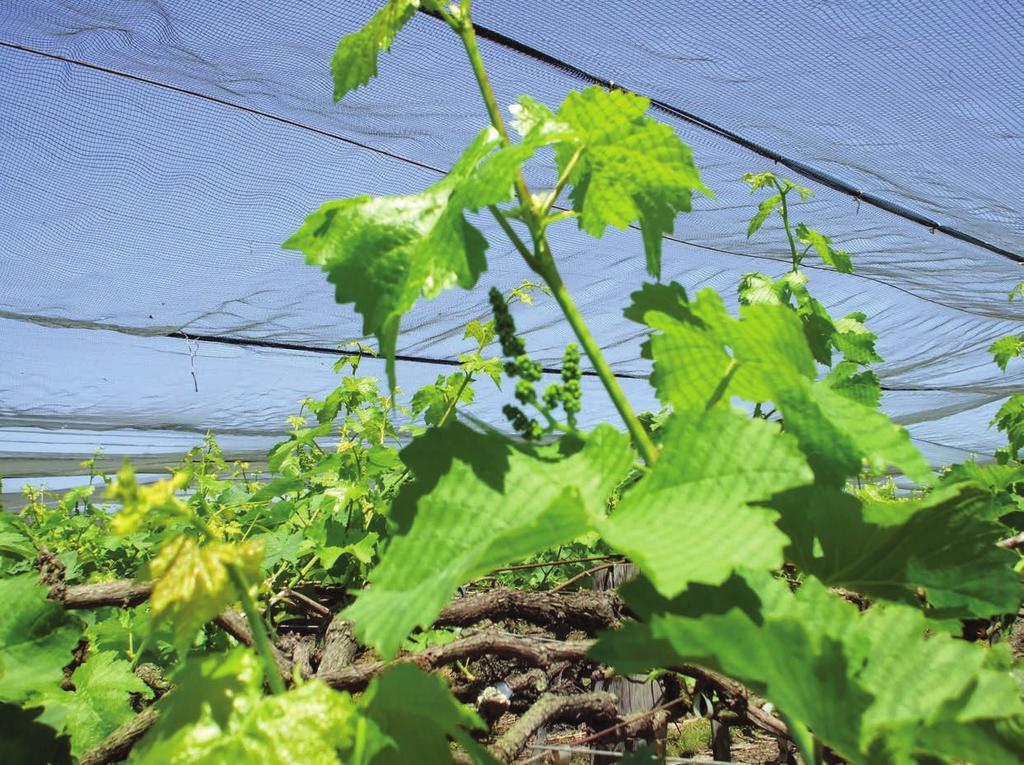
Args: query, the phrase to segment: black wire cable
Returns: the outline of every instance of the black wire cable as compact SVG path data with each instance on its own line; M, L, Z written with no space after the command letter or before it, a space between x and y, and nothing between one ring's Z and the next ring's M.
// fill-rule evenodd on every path
M958 230L944 226L911 211L868 194L864 194L842 181L748 140L701 118L656 99L650 99L653 107L689 123L717 134L760 155L777 162L821 184L855 197L869 204L958 239L994 252L1017 262L1024 262L1024 258ZM140 75L7 41L0 40L0 46L138 82L232 108L342 142L398 161L443 175L447 172L442 168L311 125L223 98ZM491 29L475 25L480 37L561 70L582 80L608 88L620 86ZM230 345L341 355L358 355L359 352L293 343L210 335L200 336L174 331L164 336L172 338L200 340ZM458 360L396 354L396 361L451 366L459 366ZM669 240L725 254L750 257L758 257L691 242L668 235ZM614 373L620 379L646 379L647 375L628 373ZM561 373L559 368L543 368L546 374ZM591 370L584 370L582 374L590 376L597 374ZM426 16L437 18L428 11L420 9Z
M864 192L835 176L755 142L695 114L663 101L632 90L620 83L608 80L497 31L474 23L475 32L479 37L550 66L591 84L599 85L607 89L617 89L648 98L652 107L675 118L712 133L791 170L817 183L850 196L861 202L927 228L933 233L937 231L958 240L984 249L1018 263L1024 263L1024 256L1018 254L956 228L942 224L920 213L870 193ZM428 10L420 8L421 13L440 21L439 17Z
M176 339L182 339L188 341L199 341L227 345L305 352L319 354L354 357L359 356L373 357L361 351L286 342L243 338L227 336L195 334L181 331L176 331L161 336ZM455 367L461 367L461 362L457 360L405 354L395 354L395 361ZM619 372L613 375L621 379L648 379L648 374ZM561 367L543 367L541 372L552 375L561 374ZM597 377L597 373L592 370L582 369L581 375Z

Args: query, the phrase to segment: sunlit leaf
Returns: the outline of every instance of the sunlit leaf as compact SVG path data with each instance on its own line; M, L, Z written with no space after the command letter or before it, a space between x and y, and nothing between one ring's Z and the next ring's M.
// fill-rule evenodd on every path
M369 82L378 72L378 56L380 52L389 50L394 38L419 7L419 0L388 0L363 28L342 38L331 61L331 68L334 84L334 100L338 101L347 93Z
M351 304L363 317L363 332L377 336L381 354L387 359L388 377L394 389L394 357L401 316L412 307L420 295L430 299L456 284L468 290L486 267L487 240L464 217L465 210L477 210L512 198L513 181L522 163L535 147L525 143L499 149L501 139L492 127L481 132L444 179L418 194L389 197L363 196L324 203L282 246L304 252L307 264L320 265L336 288L336 301Z
M148 567L154 584L149 604L155 617L168 620L173 624L178 648L186 648L200 627L211 620L239 596L228 572L228 565L236 565L250 582L258 581L263 549L262 540L252 540L242 543L211 543L201 546L191 536L179 535L163 545Z
M719 584L738 566L762 567L766 570L780 565L787 538L775 527L776 513L753 505L780 491L811 482L813 476L794 441L780 432L776 424L751 419L730 409L716 409L702 414L675 415L665 424L661 457L646 476L627 492L602 528L603 537L614 547L629 556L664 595L675 595L692 582Z
M554 116L544 106L522 98L515 125L530 139L556 143L556 156L560 172L565 172L571 162L576 161L568 177L573 186L570 196L581 229L599 238L609 225L622 229L638 221L643 240L648 272L657 278L661 268L662 235L673 233L677 214L691 210L692 193L697 191L710 196L693 161L691 150L670 127L645 116L650 104L648 99L623 91L592 86L582 91L570 93Z

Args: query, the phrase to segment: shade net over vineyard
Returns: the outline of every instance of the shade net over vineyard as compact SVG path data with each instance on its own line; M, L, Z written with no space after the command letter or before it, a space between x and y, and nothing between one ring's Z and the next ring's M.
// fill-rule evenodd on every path
M381 85L332 104L328 61L340 36L364 24L377 2L308 2L0 0L0 459L11 491L25 478L68 476L99 445L112 460L129 453L141 469L162 465L210 429L231 455L258 459L275 440L302 397L331 389L337 345L362 337L360 317L335 303L322 274L279 246L322 201L351 195L414 192L437 180L486 121L457 38L427 14L415 17L394 52L381 57ZM664 246L663 279L731 294L745 271L779 276L789 268L785 237L772 225L748 241L745 228L759 201L739 178L747 171L773 170L816 191L800 213L852 254L856 271L851 277L808 265L813 291L835 316L862 309L879 341L885 410L908 429L933 465L991 455L1001 438L987 425L1002 399L1024 386L1020 365L1002 374L985 351L991 341L1020 329L1024 306L1005 297L1022 276L1024 172L1024 16L1017 2L687 2L561 2L476 0L474 13L499 99L509 105L523 90L554 107L569 90L608 80L653 99L654 113L688 141L716 200L699 199ZM640 328L621 317L628 294L644 281L639 230L610 231L596 244L568 222L551 230L552 246L569 287L638 408L655 408L640 355ZM465 350L465 322L488 315L487 287L510 288L531 275L516 252L496 244L475 291L451 290L405 317L399 339L398 383L407 392L431 381ZM556 366L569 335L554 303L540 296L534 305L515 308L534 358ZM614 418L613 408L593 378L584 390L583 426ZM496 425L511 394L480 384L474 415ZM550 186L555 179L529 171L531 185ZM489 234L495 225L483 216L476 222Z

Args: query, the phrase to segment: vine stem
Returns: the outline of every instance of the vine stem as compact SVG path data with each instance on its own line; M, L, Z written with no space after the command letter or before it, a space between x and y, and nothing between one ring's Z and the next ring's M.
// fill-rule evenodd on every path
M647 465L653 465L658 456L658 450L640 421L632 409L623 391L616 381L614 374L601 352L598 344L553 265L549 265L544 276L555 298L574 331L617 410L627 427L639 452Z
M238 591L243 610L247 618L256 648L262 664L267 681L273 694L282 694L286 690L281 675L274 658L272 649L264 622L252 597L249 590L249 582L236 563L227 563L226 567L232 582Z
M528 265L544 279L577 337L628 430L646 465L652 465L658 457L658 450L631 407L602 353L598 344L565 286L552 256L544 231L542 216L538 211L521 172L515 178L516 193L523 211L523 218L532 235L535 251L531 257L523 256ZM458 18L448 22L459 35L467 54L490 120L505 145L511 145L511 140L486 71L470 16L470 2L464 0Z
M777 179L773 179L773 182L780 193L781 203L781 211L780 211L792 256L792 270L797 272L799 265L799 257L790 224L788 214L787 195L790 189L784 187Z

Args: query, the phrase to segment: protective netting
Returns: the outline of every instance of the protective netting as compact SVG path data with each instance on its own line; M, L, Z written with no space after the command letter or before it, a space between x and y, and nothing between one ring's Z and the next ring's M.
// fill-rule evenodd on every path
M3 0L0 6L0 470L9 477L66 476L99 445L114 461L129 453L144 466L159 464L212 429L237 456L256 458L275 440L301 397L333 388L331 348L361 336L359 317L334 303L323 276L279 245L323 200L359 194L412 192L436 180L486 121L459 42L439 21L420 13L381 62L381 80L333 105L327 63L340 36L365 22L377 2L257 3ZM654 112L688 141L717 200L700 200L665 246L664 275L694 291L711 285L730 297L741 274L756 269L777 277L788 268L784 237L769 226L751 242L743 235L757 202L739 179L744 172L775 169L815 189L800 215L854 255L855 276L811 268L812 289L834 315L862 309L879 337L885 410L906 425L933 464L989 455L1001 440L987 425L1000 401L1024 382L1021 371L1001 374L984 350L996 338L1018 330L1024 310L1005 296L1021 277L1017 254L1024 252L1024 87L1024 16L1015 2L853 2L633 3L476 0L485 57L502 103L526 92L553 106L590 75L649 96L662 105ZM620 315L628 294L644 280L639 231L611 232L595 243L567 222L551 232L565 278L618 373L642 378L648 367L639 357L639 329ZM409 392L451 368L436 363L468 349L461 332L468 319L487 317L486 288L509 288L531 274L496 234L487 272L474 292L451 292L414 310L404 321L398 353L423 359L398 363L399 384ZM515 309L530 351L555 365L569 336L553 302ZM474 413L497 424L507 395L482 384ZM585 424L615 417L609 401L591 384L584 397ZM625 379L625 388L640 409L656 405L643 379ZM530 181L550 185L553 179L530 167ZM805 172L777 168L767 154Z

